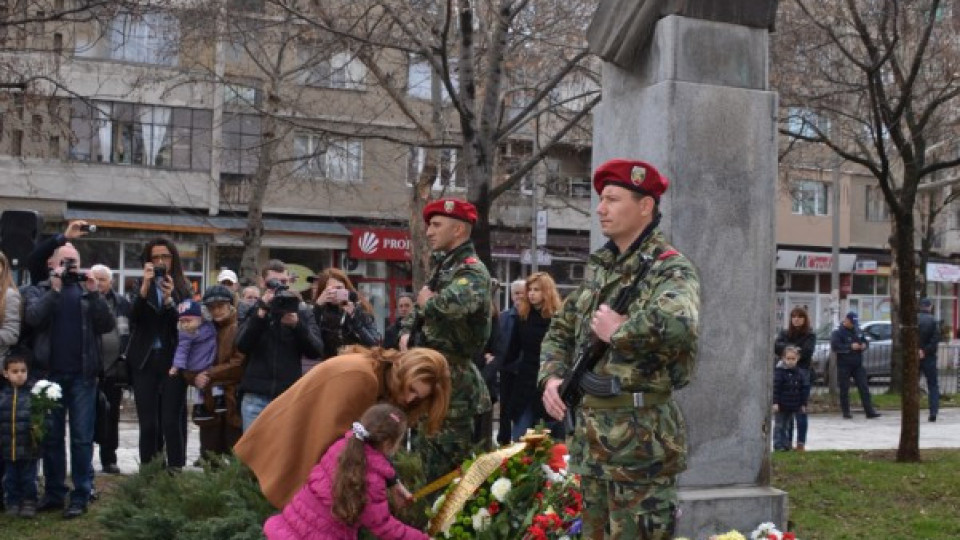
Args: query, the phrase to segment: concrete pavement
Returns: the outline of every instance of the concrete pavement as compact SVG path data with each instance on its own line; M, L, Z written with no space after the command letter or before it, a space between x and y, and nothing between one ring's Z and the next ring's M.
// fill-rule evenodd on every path
M861 411L856 411L853 419L843 419L839 413L819 414L810 415L806 450L866 450L897 449L900 433L900 411L882 411L883 416L869 421ZM927 422L927 410L921 410L920 435L920 445L921 449L940 448L960 448L960 408L947 408L941 410L936 423ZM123 474L134 474L139 468L138 439L138 426L132 415L124 414L120 421L120 447L118 451L118 464ZM189 426L187 456L188 469L199 456L199 441L197 427L191 422ZM94 453L95 470L100 471L99 453L98 448Z
M879 418L867 420L863 412L854 410L853 419L844 419L840 413L809 415L809 426L806 446L806 450L871 450L896 449L899 443L901 416L900 411L879 411L884 415ZM936 422L927 422L928 413L926 409L920 410L920 436L919 445L921 449L942 448L960 448L960 408L947 408L940 410Z

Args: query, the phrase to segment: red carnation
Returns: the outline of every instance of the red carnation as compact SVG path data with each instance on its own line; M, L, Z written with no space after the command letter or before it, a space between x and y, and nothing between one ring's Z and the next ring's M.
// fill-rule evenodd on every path
M566 463L564 456L569 453L564 443L559 443L550 448L550 456L548 464L554 472L558 472L562 469L566 469Z
M491 515L495 515L500 511L500 507L498 502L495 500L493 501L492 501L488 507L488 510Z

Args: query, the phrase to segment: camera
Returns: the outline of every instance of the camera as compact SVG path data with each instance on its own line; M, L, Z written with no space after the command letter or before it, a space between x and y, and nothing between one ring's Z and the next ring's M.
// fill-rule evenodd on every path
M271 313L281 316L290 313L298 313L301 300L298 295L292 292L288 291L285 285L282 289L278 289L275 295L270 302L270 309Z
M79 226L80 230L85 232L92 233L96 233L97 229L97 226L92 224L84 224Z
M158 284L163 282L167 273L167 268L163 265L156 265L153 267L154 273L154 281Z
M289 289L289 285L280 281L279 279L273 278L265 282L265 287L274 291L278 295L280 293Z
M61 262L61 266L63 270L60 277L64 284L69 284L78 283L86 280L86 277L84 273L79 271L78 261L74 258L64 258Z

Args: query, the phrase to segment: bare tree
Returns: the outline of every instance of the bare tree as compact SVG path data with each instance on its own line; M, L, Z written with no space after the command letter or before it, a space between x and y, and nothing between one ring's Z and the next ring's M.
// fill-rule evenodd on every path
M585 44L584 29L597 3L593 0L561 1L499 0L485 3L466 0L424 0L413 2L366 0L352 4L348 11L316 1L307 9L298 9L297 2L277 2L309 22L353 41L376 79L397 106L417 127L418 140L410 143L433 149L457 149L456 175L466 181L468 199L478 207L479 218L473 235L479 254L486 263L491 263L489 217L495 199L517 185L564 138L589 139L585 120L599 100L598 78ZM409 92L410 80L399 71L409 63L420 64L441 87L440 105L435 94L429 98ZM537 149L506 166L502 159L508 141L541 136ZM418 210L432 193L419 182L411 201L411 225L420 220ZM393 70L378 69L376 59L399 54L405 62ZM423 236L413 229L414 246L424 246ZM438 160L427 157L428 165L442 165ZM537 133L532 128L537 121L541 127Z
M960 74L953 22L941 1L901 2L894 0L846 0L830 3L795 0L780 6L775 46L774 77L785 113L780 132L799 141L823 146L849 164L861 167L876 178L892 217L891 251L893 258L891 294L895 318L899 317L899 340L903 348L902 378L903 388L901 433L897 461L918 461L918 345L916 327L917 294L916 217L919 187L935 173L960 166L960 157L931 154L930 149L957 136L957 99L960 94Z

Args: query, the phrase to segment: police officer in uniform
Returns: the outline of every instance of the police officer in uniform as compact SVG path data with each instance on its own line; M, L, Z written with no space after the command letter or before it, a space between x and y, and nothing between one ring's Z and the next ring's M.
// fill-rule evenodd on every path
M400 349L406 351L412 332L416 333L416 345L437 350L445 356L450 368L452 384L450 408L439 433L430 439L417 434L412 445L422 458L427 479L432 480L449 472L461 464L480 441L474 440L474 418L490 410L491 400L483 379L473 362L472 357L484 347L491 330L490 301L490 276L485 266L477 257L470 235L477 218L476 208L468 202L454 199L439 199L424 206L423 217L427 225L426 236L432 250L432 274L429 283L418 292L414 311L404 319L401 328ZM479 449L484 450L489 441L484 441Z
M673 539L677 509L677 475L686 468L686 426L671 392L689 383L697 351L700 292L699 278L693 264L668 243L659 228L659 200L669 181L647 162L615 159L602 164L594 173L593 184L600 197L597 209L602 232L610 241L588 259L588 278L567 298L560 313L555 317L542 345L540 380L546 412L560 420L568 412L557 390L569 372L576 354L593 335L610 346L592 372L606 381L618 379L621 393L601 396L587 394L574 412L576 427L568 441L571 471L581 475L584 500L583 538L644 539ZM609 307L623 288L631 288L628 306L621 314Z

